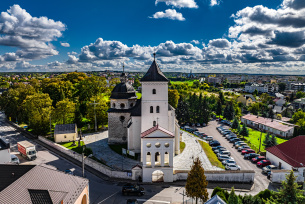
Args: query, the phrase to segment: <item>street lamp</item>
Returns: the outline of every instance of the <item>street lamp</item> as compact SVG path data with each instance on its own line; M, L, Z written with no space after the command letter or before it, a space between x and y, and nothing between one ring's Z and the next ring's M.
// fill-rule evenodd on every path
M85 177L85 163L84 162L87 157L89 157L89 158L93 156L91 153L89 156L85 157L84 153L85 147L86 146L83 146L82 157L82 177Z
M96 110L96 105L100 103L96 103L94 99L94 103L90 103L90 105L94 105L94 109L95 121L95 130L97 133L97 124L96 116L96 112L95 108Z

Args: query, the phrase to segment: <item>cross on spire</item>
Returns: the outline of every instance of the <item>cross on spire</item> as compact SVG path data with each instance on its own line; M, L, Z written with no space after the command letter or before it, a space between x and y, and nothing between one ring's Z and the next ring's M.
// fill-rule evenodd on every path
M123 63L123 74L124 72L124 61Z
M154 54L154 61L155 59L156 53L154 51L153 56Z

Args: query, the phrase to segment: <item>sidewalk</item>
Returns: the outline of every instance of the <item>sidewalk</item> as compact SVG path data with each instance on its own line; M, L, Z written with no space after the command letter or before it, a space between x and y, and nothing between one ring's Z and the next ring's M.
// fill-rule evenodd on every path
M224 170L214 166L212 166L210 162L205 153L200 145L197 140L199 139L183 131L182 137L182 141L185 142L185 148L183 152L175 157L174 158L174 170L190 170L192 165L193 165L193 159L199 157L205 170Z
M129 158L123 157L124 156L118 154L111 149L108 145L108 131L104 131L106 132L92 133L84 134L83 136L83 140L87 147L90 147L93 151L95 157L99 159L101 159L109 166L119 170L131 170L135 165L140 163L140 162Z

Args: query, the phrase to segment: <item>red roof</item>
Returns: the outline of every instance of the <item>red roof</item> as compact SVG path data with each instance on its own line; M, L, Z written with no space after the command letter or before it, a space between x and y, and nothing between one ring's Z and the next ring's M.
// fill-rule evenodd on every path
M269 152L284 161L291 165L293 167L302 167L301 163L305 165L305 149L304 151L305 143L305 136L298 136L294 138L293 138L288 141L278 145L271 147L267 148L266 151Z
M174 137L174 134L171 132L162 127L161 127L158 125L155 126L141 133L141 136L142 138L157 130L159 130L167 134L171 137Z

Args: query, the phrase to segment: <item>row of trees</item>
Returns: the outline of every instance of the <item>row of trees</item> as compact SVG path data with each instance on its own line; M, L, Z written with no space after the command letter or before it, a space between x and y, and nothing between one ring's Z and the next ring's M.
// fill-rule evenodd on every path
M224 201L228 204L290 204L300 204L305 203L305 197L303 194L304 190L300 190L301 186L296 183L296 177L292 171L286 176L286 180L282 182L282 186L277 192L271 191L267 189L258 193L258 194L254 196L250 195L236 195L233 186L230 193L226 190L219 187L216 187L213 191L211 197L217 195ZM192 167L188 175L185 188L186 190L186 194L188 197L195 198L196 204L198 203L198 199L205 203L208 199L208 195L207 188L208 183L204 174L204 170L200 161L199 158L196 158Z
M55 78L45 78L41 80L33 79L29 81L29 84L21 83L15 83L11 88L4 92L0 98L0 102L1 110L14 121L27 124L34 134L46 135L49 131L51 118L52 124L58 124L77 123L78 127L81 127L88 123L94 124L94 107L92 104L95 100L96 104L97 121L99 125L107 125L107 111L109 107L109 97L113 85L119 82L118 79L111 80L109 87L105 78L94 76L88 77L85 73L77 72L73 72L68 74L62 74Z

